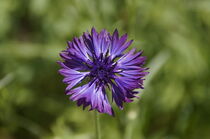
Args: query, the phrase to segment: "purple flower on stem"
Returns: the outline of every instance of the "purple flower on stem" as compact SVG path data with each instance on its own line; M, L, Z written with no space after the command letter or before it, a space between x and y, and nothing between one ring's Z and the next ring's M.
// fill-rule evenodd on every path
M71 42L69 40L66 50L62 51L60 55L64 62L57 62L61 65L62 69L59 70L59 73L64 76L63 82L67 84L66 90L66 94L70 96L71 101L77 101L77 105L79 106L83 105L83 108L90 106L90 110L96 109L99 113L106 113L110 115L115 115L108 99L107 93L111 92L112 103L114 101L120 109L123 109L123 102L130 102L134 100L132 100L138 92L133 90L139 88L143 89L143 81L145 76L149 72L145 72L148 68L143 67L146 57L142 56L141 57L142 51L136 53L134 48L127 53L123 52L131 45L132 41L133 40L127 41L127 34L122 35L124 36L119 36L116 29L112 35L104 29L99 33L92 27L91 33L87 32L83 33L83 35L78 38L74 38Z

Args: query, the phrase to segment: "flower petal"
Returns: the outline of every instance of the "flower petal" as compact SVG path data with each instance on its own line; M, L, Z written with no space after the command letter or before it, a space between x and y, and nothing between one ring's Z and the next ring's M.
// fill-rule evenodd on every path
M68 84L67 89L66 87L66 91L71 89L73 87L79 83L85 78L88 73L89 75L89 72L79 72L75 70L71 69L61 69L60 68L59 73L65 77L63 80L64 83Z
M118 32L116 29L111 38L112 42L110 48L110 55L112 59L116 57L121 55L131 44L133 41L133 40L126 42L127 38L127 34L125 34L119 38Z
M92 85L88 84L87 84L81 87L76 88L70 91L69 91L68 95L71 95L70 99L74 101L79 101L78 104L81 105L83 104L84 105L87 104L91 106L91 109L89 110L93 110L95 109L102 113L106 113L110 115L114 115L113 111L109 102L106 95L105 90L103 87L96 87L96 84L94 83L90 84ZM88 105L84 106L86 107Z

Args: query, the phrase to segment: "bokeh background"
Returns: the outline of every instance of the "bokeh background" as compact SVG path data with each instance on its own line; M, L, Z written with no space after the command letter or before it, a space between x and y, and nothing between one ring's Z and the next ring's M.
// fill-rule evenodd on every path
M0 139L93 139L95 134L93 112L76 107L75 103L70 102L64 93L65 85L61 82L62 78L57 71L59 67L56 61L60 60L58 53L62 50L66 48L66 41L80 35L85 31L89 30L94 26L97 30L106 29L111 32L117 27L121 34L128 32L129 39L135 40L132 46L140 50L144 50L144 55L148 58L146 66L150 68L150 75L146 76L145 86L145 90L141 91L140 99L136 99L134 103L126 104L125 109L121 111L115 108L116 114L114 118L105 114L100 114L103 139L210 139L210 74L209 70L210 66L210 0L204 0L87 0L0 0Z

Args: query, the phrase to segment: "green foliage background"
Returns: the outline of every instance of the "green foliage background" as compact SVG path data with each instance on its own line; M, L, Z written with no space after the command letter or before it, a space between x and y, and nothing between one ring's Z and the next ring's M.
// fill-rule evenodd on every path
M106 29L111 32L117 27L121 34L128 32L129 38L135 40L132 46L140 50L144 50L144 55L148 57L147 66L150 67L150 75L146 77L145 89L141 95L140 100L136 99L134 103L126 104L125 109L121 111L115 108L116 114L115 118L104 114L100 115L103 139L210 139L210 74L209 70L210 66L210 0L0 0L0 139L90 139L94 138L94 125L93 112L84 111L68 100L64 93L65 85L61 82L62 78L57 72L59 68L56 62L59 58L58 53L66 47L66 41L71 39L94 26L97 30Z

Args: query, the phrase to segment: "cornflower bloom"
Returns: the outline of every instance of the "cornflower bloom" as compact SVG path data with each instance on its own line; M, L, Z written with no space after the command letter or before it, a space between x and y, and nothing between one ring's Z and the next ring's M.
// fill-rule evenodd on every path
M77 105L79 106L83 105L83 108L90 106L90 110L94 109L101 113L106 113L110 115L114 115L114 113L107 95L108 93L113 95L109 95L112 101L114 101L119 108L123 110L123 102L132 102L138 92L134 90L139 88L143 89L143 83L144 77L149 73L145 71L149 68L142 67L143 66L147 57L141 56L143 51L137 52L134 48L125 54L125 50L131 45L132 41L133 40L127 41L127 34L120 36L119 35L116 29L112 35L104 29L99 33L92 27L91 33L87 32L83 33L83 35L79 37L67 42L68 45L66 49L59 54L63 60L58 62L62 68L59 71L60 74L64 76L63 82L67 84L66 90L66 94L70 96L70 100L77 101Z

